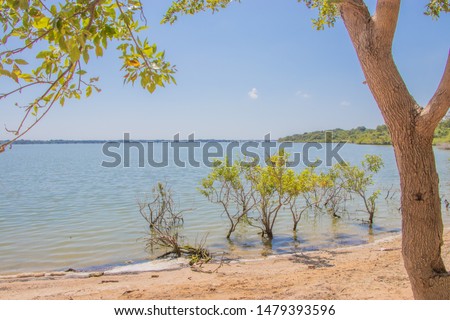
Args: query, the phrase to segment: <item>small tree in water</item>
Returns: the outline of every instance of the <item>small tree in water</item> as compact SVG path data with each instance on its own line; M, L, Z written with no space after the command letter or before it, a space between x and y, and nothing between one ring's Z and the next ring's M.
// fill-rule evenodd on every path
M158 182L156 186L153 187L152 192L152 197L151 201L143 201L139 202L140 213L144 219L148 222L150 230L151 229L160 224L166 219L170 219L172 224L175 225L181 224L183 222L182 211L176 211L171 190L165 183Z
M252 167L247 171L247 178L250 182L253 189L256 203L255 207L259 217L256 218L257 224L253 224L250 218L250 224L262 230L262 236L268 238L269 240L273 239L273 228L280 212L284 205L287 205L297 198L300 193L300 189L296 185L297 181L295 178L295 174L292 169L287 169L288 155L284 150L280 150L280 152L272 156L265 161L269 164L265 167L258 166ZM301 216L301 212L297 212L297 208L294 204L291 211L294 220L295 228Z
M139 202L140 213L147 222L150 230L150 234L148 238L147 247L152 251L156 249L163 249L167 251L165 255L174 254L179 257L181 254L181 244L182 240L179 231L184 222L182 213L184 212L176 209L173 198L171 189L164 183L158 182L152 189L152 195L150 200Z
M150 233L147 239L147 247L152 251L156 249L167 251L161 257L173 254L178 257L185 255L190 258L190 264L201 263L208 262L211 258L209 251L205 248L203 243L193 246L183 243L183 238L180 232L184 222L183 213L188 210L178 210L174 203L172 191L165 183L158 182L152 190L152 199L148 202L139 202L140 212L149 225Z
M376 208L376 200L380 194L380 190L376 190L370 194L368 188L374 184L373 179L373 175L378 172L384 165L381 157L374 155L365 155L365 159L361 163L361 167L357 166L352 166L345 163L336 165L334 169L337 173L337 177L344 189L359 196L363 201L366 210L369 215L369 224L372 225Z
M221 205L230 223L230 227L226 236L229 239L237 226L255 206L254 191L249 182L244 176L247 169L238 160L229 167L227 159L223 161L217 160L214 164L213 168L209 175L201 181L200 193L206 197L211 202Z

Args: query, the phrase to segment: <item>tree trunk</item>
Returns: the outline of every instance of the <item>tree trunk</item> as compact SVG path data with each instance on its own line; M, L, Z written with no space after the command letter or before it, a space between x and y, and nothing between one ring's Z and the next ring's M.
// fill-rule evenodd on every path
M441 248L443 241L443 227L439 194L438 178L432 146L432 137L423 138L415 134L409 139L402 139L401 143L394 144L395 152L400 175L401 186L402 226L402 252L405 266L410 280L413 293L416 299L450 299L450 279L441 257Z
M237 225L237 223L233 223L235 222L230 218L231 224L231 226L227 234L226 238L229 239L230 239L231 235L235 230Z
M369 226L373 226L374 214L375 212L374 211L370 211L369 214Z
M401 190L402 225L402 251L404 262L411 284L413 294L416 299L450 299L450 276L447 272L441 257L443 226L439 193L439 181L432 146L434 129L449 107L450 68L448 64L433 102L433 110L421 108L410 94L396 66L392 56L392 45L400 4L400 0L378 0L375 14L373 18L362 0L343 1L339 8L357 54L368 85L376 101L391 135L400 176Z
M295 220L295 219L294 217L293 230L295 233L297 231L297 227L299 222L299 220Z
M264 232L263 230L262 236L267 238L268 240L272 240L273 238L273 232L271 228L267 226L266 225Z
M441 257L441 249L443 233L443 226L439 193L439 181L432 147L433 133L427 134L420 133L415 124L419 113L417 104L406 89L400 77L391 55L379 57L366 55L363 67L369 86L382 113L391 135L400 177L402 220L402 251L404 262L411 284L413 294L416 299L450 299L450 279Z

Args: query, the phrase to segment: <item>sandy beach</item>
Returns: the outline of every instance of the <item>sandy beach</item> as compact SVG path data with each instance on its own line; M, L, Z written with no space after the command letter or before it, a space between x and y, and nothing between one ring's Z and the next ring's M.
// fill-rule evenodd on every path
M174 270L139 272L132 274L112 274L93 273L74 279L75 274L61 273L26 274L0 277L0 299L170 299L395 299L412 299L411 290L401 257L401 249L400 236L395 236L367 245L280 256L272 256L255 260L209 264L200 269L194 270L188 267L182 267ZM446 264L450 265L450 231L446 230L443 254Z

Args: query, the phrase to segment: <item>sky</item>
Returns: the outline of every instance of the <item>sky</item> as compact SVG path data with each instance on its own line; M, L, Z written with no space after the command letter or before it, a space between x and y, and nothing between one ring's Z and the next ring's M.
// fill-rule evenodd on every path
M341 20L333 28L318 32L312 28L311 19L317 13L294 0L242 0L215 14L203 13L193 16L182 16L174 25L159 25L160 21L172 1L162 0L143 1L144 9L150 28L142 33L166 52L166 59L177 66L176 85L169 85L150 94L139 86L124 85L117 52L111 46L100 60L93 60L87 69L92 76L100 76L101 93L76 101L67 101L64 107L57 106L34 128L26 135L24 139L122 139L124 133L130 133L131 139L172 139L177 132L183 140L193 132L196 139L263 139L268 132L273 139L297 133L337 128L349 129L359 126L373 128L384 122L367 86L354 50ZM427 0L403 0L393 50L395 60L412 94L421 105L426 105L436 89L443 73L450 46L450 15L444 15L437 21L423 14ZM12 105L0 101L0 125L15 128L23 115ZM366 0L367 4L372 11L376 0ZM3 130L0 140L11 138Z

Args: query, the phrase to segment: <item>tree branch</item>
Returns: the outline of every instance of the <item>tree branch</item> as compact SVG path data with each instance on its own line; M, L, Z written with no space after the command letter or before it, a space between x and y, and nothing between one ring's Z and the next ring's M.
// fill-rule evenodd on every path
M369 42L373 42L372 41L371 37L361 36L364 35L371 34L372 20L370 13L366 5L363 0L342 0L337 3L341 16L351 38L352 42L357 50L364 47L367 48L371 47Z
M47 30L41 35L31 41L24 46L13 50L9 50L1 52L0 53L0 57L4 55L10 56L21 52L25 50L25 49L29 49L32 48L35 43L44 38L52 31L53 31L54 28L51 28Z
M44 84L53 84L53 82L49 81L39 81L38 79L38 81L26 84L26 85L21 86L18 88L14 90L7 93L1 93L0 96L0 100L1 100L17 92L21 92L22 90L35 85Z
M138 42L127 20L125 19L124 18L124 22L128 30L129 34L129 35L134 43L139 54L142 58L148 70L154 70L154 69L149 62L146 56L143 52L141 47ZM124 17L125 17L125 14L118 0L115 1L119 10Z
M384 48L389 50L389 53L391 50L398 19L400 7L400 0L378 0L375 13L372 19L375 25L375 36L381 45L380 48Z
M440 83L435 93L431 99L428 104L421 112L417 120L417 130L421 133L426 135L433 134L434 131L439 123L449 110L450 104L450 52L449 50L446 66Z
M89 6L87 9L88 10L90 15L89 22L85 29L86 29L88 32L91 27L94 21L95 11L96 7L100 4L101 0L94 0Z
M3 152L8 145L12 145L16 141L23 136L34 127L37 123L41 121L50 110L53 106L60 95L63 89L72 78L74 73L73 68L73 64L71 64L53 83L46 91L37 101L40 101L55 87L58 82L62 79L69 73L69 76L65 79L63 84L61 84L57 92L52 99L44 112L30 125L21 133L21 130L32 109L31 105L27 109L27 111L18 128L15 132L16 137L4 143L0 144L0 153Z
M348 0L338 4L340 12L358 57L368 85L382 113L384 119L388 127L392 128L397 126L404 127L405 119L417 116L418 112L416 102L409 92L397 68L392 56L391 46L395 30L398 14L396 4L400 0L378 0L376 16L372 18L366 4L361 0ZM387 21L392 18L394 21ZM387 12L390 10L394 12Z

